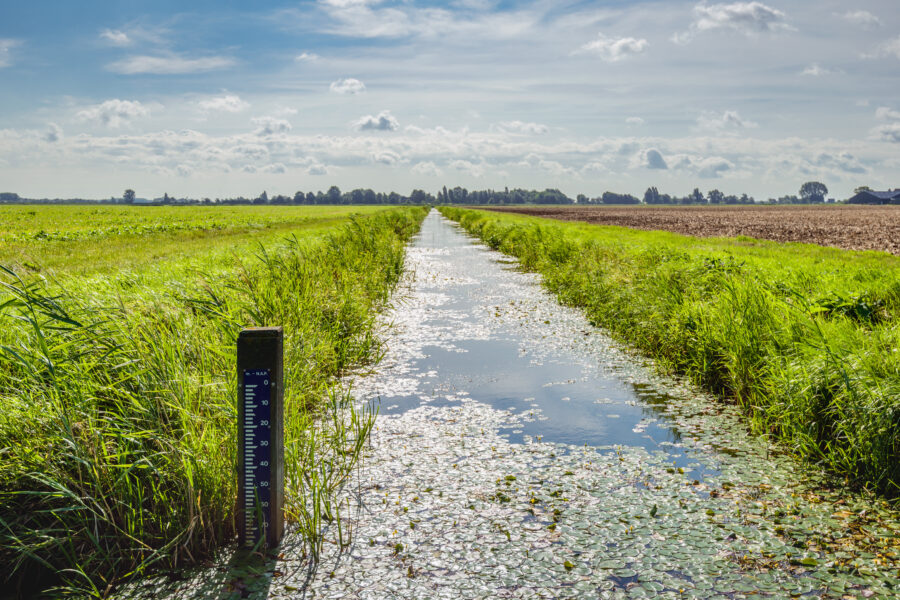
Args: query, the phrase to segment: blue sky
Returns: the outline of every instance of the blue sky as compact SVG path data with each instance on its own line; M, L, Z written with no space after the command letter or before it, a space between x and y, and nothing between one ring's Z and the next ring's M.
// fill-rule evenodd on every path
M900 187L900 7L895 0L703 2L534 2L371 0L321 0L308 2L72 2L3 3L0 7L0 188L33 197L110 197L131 186L140 196L179 195L216 197L359 187L406 192L415 187L433 191L441 186L559 188L570 194L598 195L607 190L641 194L651 184L668 193L685 194L695 187L764 198L796 193L804 180L822 180L839 199L858 186Z

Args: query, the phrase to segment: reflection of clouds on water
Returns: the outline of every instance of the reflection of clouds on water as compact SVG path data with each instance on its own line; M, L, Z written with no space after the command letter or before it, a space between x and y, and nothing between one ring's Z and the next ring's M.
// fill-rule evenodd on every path
M442 248L410 248L408 274L395 295L393 310L385 316L386 354L375 373L352 378L352 393L362 401L380 401L380 411L356 479L345 490L354 545L342 552L335 546L335 525L324 532L327 543L315 579L306 581L310 563L289 533L281 559L255 575L222 563L214 577L205 571L165 588L155 584L127 598L226 598L236 582L251 581L253 598L513 598L744 597L757 590L763 598L814 594L829 587L856 596L891 597L887 583L900 587L896 572L862 577L854 566L838 568L806 544L808 531L846 543L846 529L832 518L840 492L831 501L801 502L809 476L784 457L769 455L747 432L734 407L713 404L685 384L653 375L646 362L619 348L574 310L559 305L538 286L536 277L500 267L495 254L476 245L431 214L419 239L447 245ZM815 562L798 563L799 553Z
M394 306L382 319L391 326L386 332L386 355L375 374L355 380L354 394L364 402L378 397L391 414L409 410L422 403L451 404L457 400L442 397L442 390L462 391L473 399L503 410L519 410L526 426L521 433L516 428L506 428L510 441L519 441L523 435L568 443L643 445L659 449L658 441L677 441L677 433L664 427L649 431L635 426L648 416L631 382L653 383L655 378L642 361L622 350L605 335L590 325L579 311L561 306L541 288L538 277L509 267L509 260L479 244L436 215L430 215L407 254L407 271L395 295ZM600 411L593 401L601 395L616 411ZM528 413L522 412L522 397L530 397ZM681 448L672 457L687 464ZM702 472L712 472L715 468L708 464Z

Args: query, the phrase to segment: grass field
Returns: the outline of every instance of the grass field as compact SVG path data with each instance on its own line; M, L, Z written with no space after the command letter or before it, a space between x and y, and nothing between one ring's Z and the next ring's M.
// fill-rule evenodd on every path
M317 206L309 207L249 206L203 207L193 206L60 206L0 205L0 265L32 272L63 272L67 274L118 273L124 268L140 268L148 263L201 255L208 265L211 252L217 250L227 259L236 252L251 248L260 242L277 240L280 235L301 234L305 236L327 230L353 214L370 214L383 209L379 207Z
M334 385L336 376L380 356L372 321L402 272L404 243L418 228L425 209L253 207L65 207L37 208L24 206L0 209L0 323L0 555L0 587L12 591L41 580L78 595L102 596L131 575L194 563L232 539L236 481L235 339L242 327L281 324L285 329L285 423L286 511L316 551L323 525L340 517L331 496L349 474L371 422L371 415L353 413L348 423L330 417L351 408L348 400Z
M900 257L878 252L855 252L802 244L784 244L750 239L696 238L669 233L561 222L532 217L444 207L441 211L497 250L516 256L525 268L541 273L546 286L565 303L583 307L592 321L656 359L662 369L686 375L720 397L740 403L756 433L777 439L799 456L845 477L850 483L877 489L891 498L900 498Z

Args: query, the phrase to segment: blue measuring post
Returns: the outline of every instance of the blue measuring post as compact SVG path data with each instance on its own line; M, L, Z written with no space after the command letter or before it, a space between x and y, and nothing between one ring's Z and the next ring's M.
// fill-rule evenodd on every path
M239 386L238 409L238 494L237 520L239 543L244 548L271 547L277 546L283 534L283 391L282 374L283 336L281 328L255 328L242 330L238 339L238 380Z
M270 388L271 371L267 369L260 370L248 370L244 372L243 400L244 404L244 458L244 526L247 533L247 545L252 545L264 535L269 526L268 511L271 500L271 472L272 452Z

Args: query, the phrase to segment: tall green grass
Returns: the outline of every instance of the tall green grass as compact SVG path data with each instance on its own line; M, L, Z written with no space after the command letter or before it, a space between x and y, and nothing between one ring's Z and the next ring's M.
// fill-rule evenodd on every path
M859 253L801 244L780 244L749 239L698 239L661 232L642 232L615 227L602 227L446 207L441 211L496 249L519 258L524 268L541 273L546 286L567 304L583 307L591 320L656 359L663 369L685 375L722 398L740 403L754 431L777 438L798 455L846 478L851 483L879 490L891 498L900 498L900 258L883 253Z
M402 273L405 241L416 231L426 211L406 208L353 219L325 236L293 237L240 257L234 268L206 273L175 272L167 285L141 286L126 278L100 286L96 277L56 282L4 268L0 280L0 550L0 588L24 592L50 584L73 594L103 596L132 575L196 563L233 538L236 485L236 402L235 339L244 326L283 325L285 333L285 438L286 512L305 535L314 554L321 545L323 525L338 518L333 494L350 474L371 425L371 415L355 411L349 398L334 387L335 379L350 368L377 360L380 352L372 321Z

